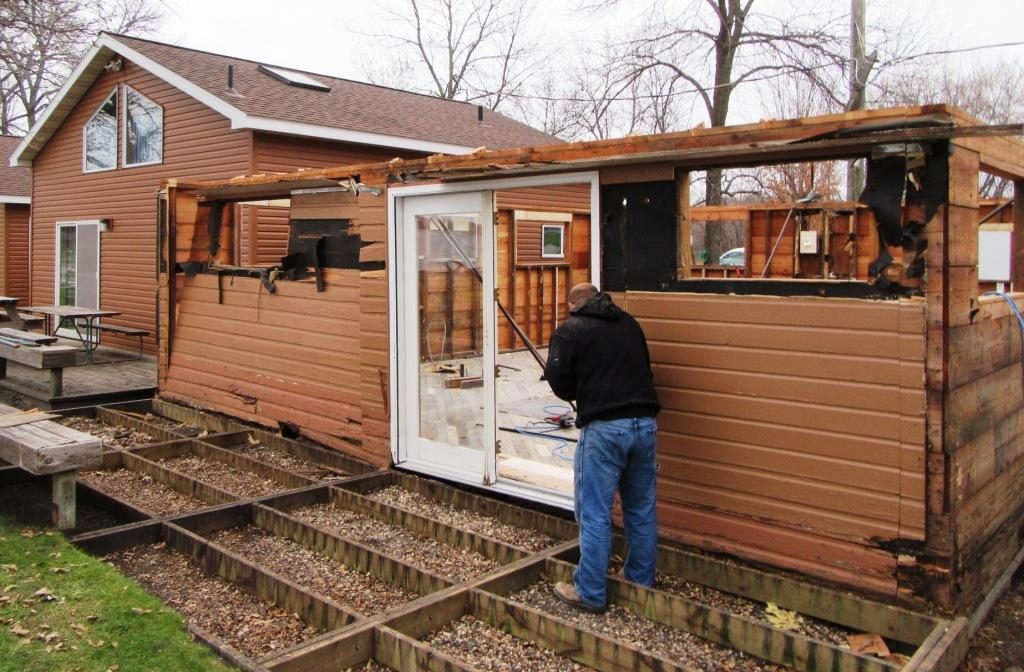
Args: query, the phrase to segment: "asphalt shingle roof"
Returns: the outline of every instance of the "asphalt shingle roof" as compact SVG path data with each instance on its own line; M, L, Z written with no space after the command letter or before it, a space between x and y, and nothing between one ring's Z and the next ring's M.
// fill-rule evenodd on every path
M9 161L12 154L22 140L22 137L0 135L0 196L8 196L29 197L31 193L31 169L26 167L10 167Z
M476 105L419 94L298 70L330 87L327 92L293 86L259 70L258 62L189 49L120 35L112 35L113 38L188 80L227 103L250 115L348 130L473 147L503 148L561 143L558 139L493 111L484 110L482 121L478 121L478 109ZM233 92L228 89L227 65L233 65Z

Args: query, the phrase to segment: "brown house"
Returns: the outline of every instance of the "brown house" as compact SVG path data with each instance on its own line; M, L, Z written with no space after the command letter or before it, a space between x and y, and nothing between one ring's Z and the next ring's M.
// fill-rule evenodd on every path
M1024 190L1024 145L946 105L863 112L672 134L355 166L225 181L167 183L168 214L163 247L160 396L270 425L293 423L304 435L373 461L561 506L570 505L565 474L573 436L561 433L560 444L518 432L561 412L536 384L537 368L519 342L502 336L513 301L520 321L541 321L544 307L564 305L565 278L556 273L513 280L512 260L539 261L531 226L568 222L572 240L542 228L539 260L570 248L573 273L597 281L641 320L648 336L663 412L659 418L659 521L661 538L810 576L903 603L966 610L978 602L1024 543L1024 457L1020 327L1007 299L979 295L979 171L1007 177ZM864 157L876 188L860 198L877 220L877 240L869 258L866 238L846 266L854 278L783 278L785 268L821 273L792 246L771 261L772 278L703 279L691 263L689 178L693 170ZM306 211L326 221L325 246L357 240L356 252L323 268L321 292L313 281L279 281L273 295L251 276L223 280L224 268L187 277L177 269L203 258L208 241L196 223L227 204L254 198L290 198L292 234ZM585 219L568 202L547 211L505 206L525 191L532 197L589 193ZM1022 259L1024 219L1015 211L1012 259ZM1014 263L1011 300L1023 299L1024 265ZM766 214L760 240L779 238L783 223ZM873 272L858 280L862 260Z
M482 146L505 147L553 142L553 138L501 115L466 104L117 35L102 34L14 154L11 163L32 168L33 219L31 303L92 305L122 312L119 324L155 331L156 191L164 178L214 179L249 174L264 174L440 153L463 153ZM287 223L271 203L239 206L225 216L240 220L241 262L277 260L286 249Z
M21 142L22 138L13 136L0 136L0 295L27 299L29 291L29 249L31 170L23 167L13 167L9 165L11 155Z

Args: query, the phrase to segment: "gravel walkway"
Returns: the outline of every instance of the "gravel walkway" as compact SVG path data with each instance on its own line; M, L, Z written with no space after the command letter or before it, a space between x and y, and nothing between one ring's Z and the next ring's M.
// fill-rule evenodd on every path
M488 536L504 543L532 552L538 552L557 544L559 540L537 531L523 528L462 508L439 502L423 495L406 490L400 486L395 485L369 492L367 497L438 521L450 526Z
M255 473L242 470L218 461L195 455L189 455L160 460L160 464L208 484L244 498L258 497L285 490L287 487L271 479L265 478Z
M417 598L419 595L367 574L349 569L344 565L308 549L292 541L270 533L256 526L219 531L210 537L212 541L292 581L302 587L314 591L364 615L373 615Z
M151 476L127 469L123 468L115 470L99 470L78 472L78 479L155 516L165 516L200 509L211 505L195 497L180 492L164 484L154 480Z
M335 507L330 504L321 504L290 511L291 515L304 521L332 531L347 539L353 540L381 551L419 568L426 569L456 582L462 582L500 567L497 562L471 551L446 545L431 539L416 535L404 528L387 524L371 517Z
M511 600L561 618L580 627L597 632L683 665L689 665L701 670L735 670L739 672L778 672L789 668L774 665L740 652L720 646L690 633L672 628L644 618L615 605L611 605L603 615L591 614L565 604L553 595L551 583L539 582L510 596Z
M464 616L426 637L423 642L444 653L465 662L479 669L494 672L515 672L528 670L532 672L573 672L591 669L534 644L498 630L471 616Z
M188 621L206 630L249 657L257 657L304 641L318 634L318 630L305 624L298 616L261 600L223 579L207 575L180 554L167 549L164 543L132 548L106 557L107 561L138 582L148 591L185 616Z

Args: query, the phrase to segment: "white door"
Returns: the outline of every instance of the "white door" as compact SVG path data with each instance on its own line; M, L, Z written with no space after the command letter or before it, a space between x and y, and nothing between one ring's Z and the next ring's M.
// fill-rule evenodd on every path
M396 202L397 244L397 407L398 443L395 460L431 474L477 483L494 483L495 430L495 380L494 233L491 191L450 194L400 197Z
M94 308L99 308L100 235L98 222L57 223L56 304ZM62 335L72 336L73 332L68 329L60 331Z

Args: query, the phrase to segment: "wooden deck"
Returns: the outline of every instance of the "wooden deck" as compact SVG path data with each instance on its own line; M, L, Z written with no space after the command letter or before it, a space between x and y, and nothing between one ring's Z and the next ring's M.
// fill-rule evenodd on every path
M498 473L502 478L530 483L568 494L572 488L572 463L579 432L576 428L560 429L545 422L545 418L553 414L572 411L568 405L554 396L547 383L540 378L541 371L528 351L500 353L497 358L501 373L496 384L498 437L501 446L498 458ZM440 363L456 369L464 364L468 375L478 375L481 367L480 358L450 358L442 362L430 362L421 364L422 435L435 440L478 449L485 444L481 414L484 405L482 388L460 389L445 389L444 380L453 376L434 372ZM516 431L536 432L530 435Z
M34 405L43 409L59 409L152 398L157 388L157 361L148 358L124 361L134 353L111 348L101 347L95 352L95 364L87 364L84 351L76 355L76 365L64 368L63 393L57 397L51 397L49 371L35 369L12 362L8 363L7 378L0 380L0 387L24 396ZM75 344L72 340L60 339L61 344Z

